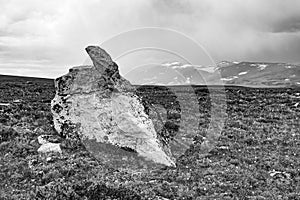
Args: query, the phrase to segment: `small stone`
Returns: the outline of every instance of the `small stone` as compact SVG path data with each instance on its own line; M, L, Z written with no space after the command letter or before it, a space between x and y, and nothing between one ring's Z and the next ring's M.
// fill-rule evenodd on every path
M49 142L45 139L44 140L44 135L40 135L42 136L38 136L38 143L41 144L45 144Z
M13 103L21 103L23 101L18 99L16 100L14 100Z
M39 125L37 121L34 121L33 124L34 126L38 126Z
M46 144L42 144L38 150L39 153L46 153L53 152L62 153L60 146L60 144L58 143L44 143Z

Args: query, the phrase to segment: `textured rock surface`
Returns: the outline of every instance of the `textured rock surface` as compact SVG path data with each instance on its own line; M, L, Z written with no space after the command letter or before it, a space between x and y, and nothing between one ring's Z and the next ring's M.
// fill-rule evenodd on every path
M62 152L58 138L54 136L50 135L39 135L37 139L39 144L41 144L41 145L37 151L40 153L44 153L55 152L62 153Z
M61 138L57 137L59 136L49 135L40 135L39 137L38 135L37 141L38 139L38 143L42 145L42 144L51 143L59 143L61 142Z
M60 144L58 143L52 143L48 142L50 143L45 143L41 145L37 151L40 153L44 153L55 152L62 153L60 146Z
M144 107L135 93L135 89L127 80L120 76L117 64L113 62L111 58L101 47L89 46L86 50L93 62L93 66L84 66L74 67L70 69L68 74L56 79L55 83L56 89L56 95L52 102L52 111L56 130L64 136L68 138L80 139L91 152L99 159L104 162L123 167L130 165L133 167L148 167L153 165L160 164L171 166L175 165L174 160L171 155L169 146L164 142L156 132L152 121L146 113Z

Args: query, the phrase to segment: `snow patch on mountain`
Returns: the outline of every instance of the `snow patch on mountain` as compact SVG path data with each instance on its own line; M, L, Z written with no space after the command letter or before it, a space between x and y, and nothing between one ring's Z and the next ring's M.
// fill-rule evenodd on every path
M217 64L217 65L214 69L214 71L217 71L221 68L229 66L235 64L232 62L226 61L222 61L218 63Z
M241 72L237 75L244 75L248 73L248 71L243 71L245 72Z
M168 62L160 64L165 67L170 67L180 65L180 62L176 61L172 62Z
M266 64L260 64L257 66L258 70L262 71L263 70L269 65Z
M230 81L238 78L238 76L232 76L225 78L221 78L222 81Z
M289 69L294 68L296 67L291 65L286 65L285 68Z
M185 84L186 82L186 84L190 84L190 77L187 77Z
M170 66L174 69L179 69L184 68L193 67L193 65L188 64L184 64L182 65L176 65Z
M232 63L233 62L226 61L222 61L217 64L218 65L231 65Z

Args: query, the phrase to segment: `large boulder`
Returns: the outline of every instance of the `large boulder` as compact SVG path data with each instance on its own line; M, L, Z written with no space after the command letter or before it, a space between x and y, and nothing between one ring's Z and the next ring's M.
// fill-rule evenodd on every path
M80 140L90 152L103 162L114 165L114 167L131 167L135 168L146 167L146 168L159 165L175 166L174 158L172 156L168 145L156 131L153 122L145 112L145 109L140 99L136 94L134 86L119 74L118 66L104 50L96 46L90 46L85 49L93 62L93 66L80 66L71 68L67 74L55 80L56 94L51 104L55 128L63 137Z

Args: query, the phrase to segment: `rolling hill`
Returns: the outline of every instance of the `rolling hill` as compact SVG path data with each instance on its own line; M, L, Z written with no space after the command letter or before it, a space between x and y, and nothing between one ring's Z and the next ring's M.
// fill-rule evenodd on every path
M148 65L138 67L123 75L127 79L134 85L220 85L220 83L227 85L233 85L253 87L300 87L300 65L281 63L253 62L237 62L221 61L213 71L204 71L205 67L202 67L176 62ZM0 81L23 81L53 82L53 79L4 75L0 75Z
M123 76L129 80L134 84L141 85L145 84L150 85L185 85L190 84L197 85L201 85L205 84L210 85L218 84L221 82L227 85L236 85L262 87L277 87L300 86L300 66L291 64L279 63L253 62L232 62L224 61L216 65L218 66L211 72L203 70L203 68L185 64L182 64L178 62L166 63L159 65L149 65L136 68Z
M242 62L238 63L236 62L234 63L229 63L226 65L219 65L216 70L220 73L225 84L241 85L250 86L300 86L300 66L291 64L281 63L273 63L251 62Z

